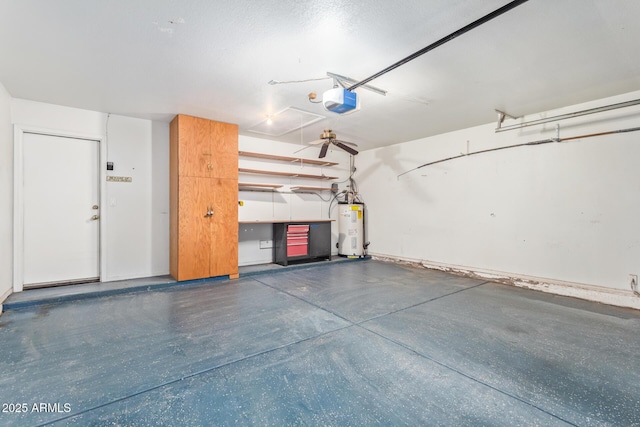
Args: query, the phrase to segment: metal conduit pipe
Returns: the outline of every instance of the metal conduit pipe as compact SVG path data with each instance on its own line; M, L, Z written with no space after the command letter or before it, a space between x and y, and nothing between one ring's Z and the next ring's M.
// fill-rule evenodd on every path
M602 132L562 138L553 138L528 142L524 143L500 147L473 152L466 154L462 154L439 160L429 162L397 175L397 179L399 180L401 176L422 168L428 166L453 160L464 157L496 151L497 151L525 146L539 145L586 138L623 133L638 131L640 131L640 127L636 127L630 128Z
M640 99L635 99L637 100L628 101L611 105L584 110L541 119L507 126L501 126L501 121L498 122L498 128L494 129L496 133L506 131L518 129L525 127L537 125L555 121L567 119L585 115L597 113L632 106L640 104Z

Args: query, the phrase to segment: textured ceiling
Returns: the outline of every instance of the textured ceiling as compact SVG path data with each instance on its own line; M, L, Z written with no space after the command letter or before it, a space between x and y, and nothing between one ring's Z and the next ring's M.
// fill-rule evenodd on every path
M0 81L13 97L124 115L168 121L178 112L239 124L241 133L254 136L247 129L265 120L267 116L291 106L328 117L323 121L274 139L291 142L315 140L324 128L332 128L341 139L358 142L362 150L496 121L496 108L514 115L529 114L640 89L640 0L532 0L375 80L371 84L389 92L386 97L358 88L362 111L340 117L308 101L307 94L313 91L319 94L332 87L332 80L270 85L271 80L283 81L317 79L331 72L361 80L509 2L504 0L411 0L392 2L385 0L281 0L274 2L251 0L218 1L202 0L1 0L0 5Z

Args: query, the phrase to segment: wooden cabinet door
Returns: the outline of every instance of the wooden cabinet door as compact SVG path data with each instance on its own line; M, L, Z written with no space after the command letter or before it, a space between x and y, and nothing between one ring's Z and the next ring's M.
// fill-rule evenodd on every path
M238 272L238 195L237 180L214 178L211 179L213 193L214 207L214 214L211 219L211 236L212 234L210 261L210 276L231 275L236 275Z
M181 281L209 277L210 263L210 251L212 238L211 233L211 217L206 215L213 202L211 195L210 179L198 177L181 177L178 190L179 215L178 222L178 275L177 280Z
M211 140L213 157L212 162L212 177L238 180L238 125L218 122L211 122Z
M180 176L189 176L210 177L213 169L213 154L211 144L211 130L210 121L205 119L182 115L177 116L178 124L178 157L179 159L178 172Z
M178 115L170 124L170 195L171 207L170 230L170 270L173 277L180 281L227 275L233 278L238 278L238 224L237 220L238 190L238 126L184 115ZM213 215L207 215L207 211L213 211Z

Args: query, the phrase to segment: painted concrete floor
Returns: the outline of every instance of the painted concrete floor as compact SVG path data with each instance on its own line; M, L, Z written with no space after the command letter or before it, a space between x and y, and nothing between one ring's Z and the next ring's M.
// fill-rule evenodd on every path
M640 425L640 313L422 269L374 261L318 265L284 272L257 274L234 281L215 281L184 287L172 287L8 311L0 317L0 425L245 425L277 426L452 425L534 425L625 426Z
M180 286L186 286L223 279L222 278L202 279L180 282L167 275L107 282L96 282L41 288L11 294L4 304L5 310L10 310L63 302L78 301L83 299L122 294L127 294L133 292L158 290L164 288ZM307 268L311 265L302 263L283 266L272 263L238 267L241 276L250 276L256 274L269 272L270 273L294 270L301 268ZM329 260L315 261L322 263L331 263L352 262L355 260L336 256Z

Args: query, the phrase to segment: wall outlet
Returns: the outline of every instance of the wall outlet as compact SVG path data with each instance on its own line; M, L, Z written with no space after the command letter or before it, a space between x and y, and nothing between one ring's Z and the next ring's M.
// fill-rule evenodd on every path
M273 247L273 240L261 240L260 239L259 244L260 249L268 249Z
M638 283L638 275L634 274L629 274L629 283L632 290L636 293L640 293L640 289Z

